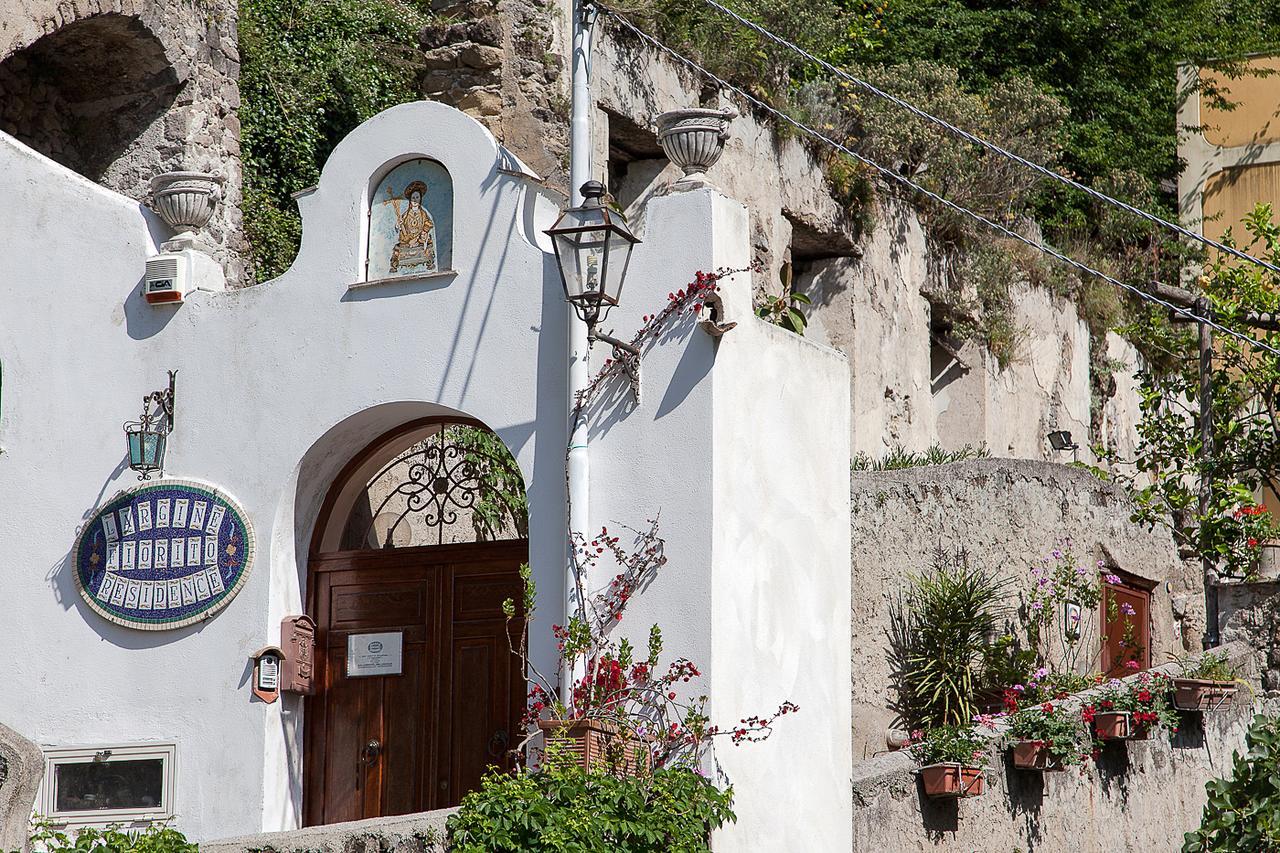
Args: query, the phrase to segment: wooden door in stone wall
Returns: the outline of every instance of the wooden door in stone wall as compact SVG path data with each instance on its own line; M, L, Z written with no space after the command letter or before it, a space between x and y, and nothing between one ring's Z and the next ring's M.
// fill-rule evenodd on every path
M380 440L340 476L322 512L309 563L308 610L317 623L317 692L306 700L304 723L304 817L307 826L450 807L478 785L487 768L512 766L506 751L514 739L524 706L525 680L511 646L524 630L522 619L508 623L501 608L505 600L522 601L521 565L528 559L522 503L505 523L490 503L474 524L461 509L475 509L481 496L455 493L453 511L445 499L451 483L481 480L483 464L473 449L455 454L445 441L455 424L429 424L425 442L421 428L390 443ZM439 499L426 524L419 518L410 534L402 533L410 513L421 513L431 499ZM342 487L345 480L365 481L370 471L376 472L363 490ZM376 485L399 466L405 478ZM396 508L398 497L425 494L425 498L402 501L404 510ZM431 470L436 461L448 470Z

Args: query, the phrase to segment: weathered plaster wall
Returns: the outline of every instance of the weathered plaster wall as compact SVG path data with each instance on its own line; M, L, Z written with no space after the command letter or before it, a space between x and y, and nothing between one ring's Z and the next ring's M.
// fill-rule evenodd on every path
M854 766L854 851L956 851L1020 851L1042 853L1070 850L1122 853L1181 850L1183 833L1199 827L1209 779L1230 774L1233 750L1244 750L1244 736L1253 713L1247 700L1231 709L1183 716L1178 733L1106 745L1099 760L1082 769L1046 773L1013 769L1005 745L990 748L985 794L960 800L928 800L919 790L915 763L905 751L883 755Z
M890 706L894 698L888 654L889 604L904 585L907 574L925 571L935 547L966 548L974 565L990 567L1025 590L1030 565L1048 555L1057 541L1069 536L1080 559L1105 560L1109 565L1156 584L1152 592L1151 661L1161 664L1169 655L1199 647L1203 621L1197 574L1180 561L1171 538L1164 530L1149 531L1130 522L1128 501L1118 489L1079 469L1041 462L994 459L877 473L856 472L852 480L852 648L855 756L867 757L883 750L885 730L895 718Z
M200 849L206 853L262 853L267 850L276 853L445 853L445 823L457 809L447 809L413 815L369 819L284 832L263 833L217 840L200 844Z
M224 197L201 238L226 271L229 286L244 283L246 242L241 229L240 196L241 176L236 3L231 0L95 0L91 2L56 2L52 0L9 0L0 6L0 130L109 188L140 201L148 196L150 178L167 171L217 172L225 177ZM74 217L64 210L61 218L73 232Z

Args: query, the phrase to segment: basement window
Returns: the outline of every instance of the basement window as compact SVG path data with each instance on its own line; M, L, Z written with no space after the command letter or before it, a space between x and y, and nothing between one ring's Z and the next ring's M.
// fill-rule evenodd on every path
M39 812L56 826L104 826L112 824L164 820L173 817L173 788L175 745L171 744L137 744L55 748L45 749L46 767L39 800Z

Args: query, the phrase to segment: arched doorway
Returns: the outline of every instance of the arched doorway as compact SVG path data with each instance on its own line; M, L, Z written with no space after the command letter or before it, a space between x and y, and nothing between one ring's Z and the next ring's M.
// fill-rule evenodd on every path
M527 560L527 514L521 473L502 441L480 422L448 416L417 420L380 437L350 461L333 484L322 507L312 541L308 567L308 612L317 622L317 692L306 701L304 748L304 813L306 826L449 807L477 785L488 766L509 766L507 751L524 705L524 678L507 640L523 631L522 620L508 627L501 608L504 600L522 601L519 567Z

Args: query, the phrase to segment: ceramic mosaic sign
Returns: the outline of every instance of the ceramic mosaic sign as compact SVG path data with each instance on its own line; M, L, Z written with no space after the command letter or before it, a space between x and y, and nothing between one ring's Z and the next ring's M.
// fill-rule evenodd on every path
M451 252L453 217L453 195L451 178L442 165L430 159L414 159L397 165L376 185L371 201L367 280L425 275L450 270L452 261Z
M77 585L88 604L106 619L121 625L147 631L175 628L211 617L233 598L243 584L253 563L254 535L246 514L230 497L209 486L188 481L168 480L139 486L122 493L98 510L79 534L73 553Z

